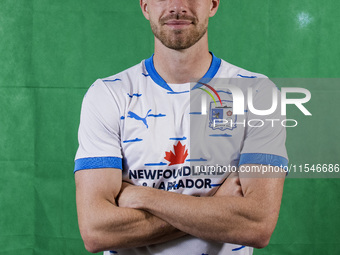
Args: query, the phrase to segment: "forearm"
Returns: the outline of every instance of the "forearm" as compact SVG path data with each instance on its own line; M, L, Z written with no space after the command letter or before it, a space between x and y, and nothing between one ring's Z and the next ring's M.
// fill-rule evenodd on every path
M135 205L138 208L145 210L162 219L184 232L202 239L211 240L221 242L236 243L255 247L262 246L258 244L258 234L267 233L262 217L265 214L261 211L264 207L257 204L254 200L243 197L195 197L168 192L158 190L144 189ZM277 217L275 213L272 217Z
M97 252L107 250L112 250L122 248L131 248L144 246L154 244L161 243L178 238L185 235L185 234L161 219L145 211L134 209L117 207L117 206L108 201L104 201L94 207L97 208L91 213L86 213L86 215L78 215L80 219L87 218L82 222L86 222L86 224L80 226L86 248L92 252Z

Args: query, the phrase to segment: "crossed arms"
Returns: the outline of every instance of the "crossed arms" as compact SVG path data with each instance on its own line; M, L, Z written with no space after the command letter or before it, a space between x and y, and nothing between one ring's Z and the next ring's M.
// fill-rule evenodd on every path
M147 187L135 186L122 182L122 170L106 168L106 169L86 170L75 172L77 206L79 227L86 249L93 253L101 251L137 247L166 242L188 234L202 239L226 243L231 243L250 246L257 248L263 248L268 244L278 218L282 196L285 172L277 173L275 177L267 178L239 173L239 176L232 174L220 187L213 197L197 197L159 190Z

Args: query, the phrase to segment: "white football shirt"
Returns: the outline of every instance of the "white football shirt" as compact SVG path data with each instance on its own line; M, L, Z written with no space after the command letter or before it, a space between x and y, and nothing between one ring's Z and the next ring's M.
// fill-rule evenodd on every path
M262 164L282 167L286 167L288 162L285 146L286 131L279 121L268 121L268 119L281 120L280 111L275 111L268 116L257 116L249 110L245 99L244 114L237 115L233 113L233 97L230 90L221 88L221 84L227 82L238 87L247 98L250 87L253 92L253 103L255 108L263 110L270 108L272 103L272 90L277 88L265 76L247 71L232 65L216 57L211 53L213 57L211 65L208 71L199 83L167 84L157 72L153 64L153 56L118 74L104 79L99 79L90 87L83 100L78 138L79 144L75 162L75 172L86 169L109 168L122 169L123 180L138 185L142 185L184 194L199 196L212 196L231 171L207 171L202 166L214 166L221 169L233 169L244 164ZM192 236L187 236L169 242L140 248L108 251L103 254L121 254L204 255L228 254L245 255L252 254L252 248L233 244L224 244L202 240ZM203 115L202 99L204 97L207 114ZM219 124L219 120L227 120L229 124Z

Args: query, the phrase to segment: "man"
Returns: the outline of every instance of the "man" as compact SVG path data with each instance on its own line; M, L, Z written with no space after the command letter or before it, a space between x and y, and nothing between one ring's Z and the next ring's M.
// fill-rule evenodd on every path
M244 167L256 166L261 168L260 164L282 167L287 164L285 145L285 130L281 128L271 128L266 126L262 128L244 127L234 125L218 128L209 124L208 135L203 134L205 141L200 145L193 133L205 129L207 122L197 121L199 117L189 104L193 96L202 91L199 87L214 78L240 78L238 80L263 76L251 73L219 59L209 52L207 30L209 18L216 14L220 0L139 0L143 14L150 22L155 38L155 52L152 57L133 67L109 78L97 80L91 87L84 98L79 131L79 147L76 157L75 173L79 227L86 249L91 252L105 251L104 254L210 254L252 254L252 247L261 248L266 246L275 227L279 213L285 173L280 172L273 178L251 178L243 172L238 174L226 172L221 175L205 174L194 178L190 163L197 161ZM223 107L213 108L215 116L223 114L236 118L227 104L232 97L228 91L222 91L219 101ZM273 86L262 82L252 81L257 92L256 102L265 101ZM242 87L242 91L247 90L247 85ZM192 85L191 81L196 81L198 85Z

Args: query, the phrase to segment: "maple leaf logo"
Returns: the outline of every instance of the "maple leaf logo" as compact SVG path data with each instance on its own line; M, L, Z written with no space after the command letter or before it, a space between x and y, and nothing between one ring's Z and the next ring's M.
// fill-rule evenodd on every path
M188 155L188 150L185 145L183 146L180 141L176 144L178 145L174 145L174 154L172 151L168 152L165 152L166 156L165 155L164 159L170 162L169 166L173 165L180 164L184 163Z

